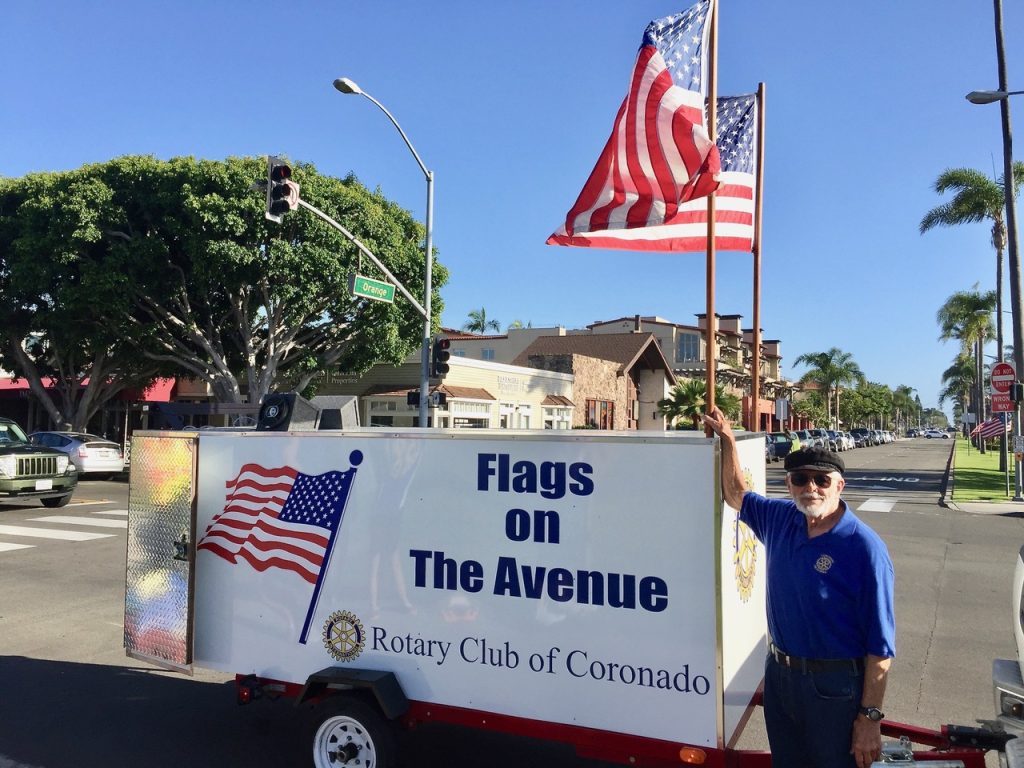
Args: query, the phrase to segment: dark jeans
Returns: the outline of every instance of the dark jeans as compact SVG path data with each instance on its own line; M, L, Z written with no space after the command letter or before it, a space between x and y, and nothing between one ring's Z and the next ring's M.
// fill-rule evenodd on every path
M766 663L764 695L764 714L772 757L772 768L855 768L856 762L850 751L853 723L858 714L863 684L863 673L857 673L851 668L808 673L783 667L770 655Z

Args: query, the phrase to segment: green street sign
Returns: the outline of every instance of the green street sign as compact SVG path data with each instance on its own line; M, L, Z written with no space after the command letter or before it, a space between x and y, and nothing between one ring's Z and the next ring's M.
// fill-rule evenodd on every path
M393 303L395 294L395 286L389 283L352 273L349 278L349 288L353 296L389 303Z

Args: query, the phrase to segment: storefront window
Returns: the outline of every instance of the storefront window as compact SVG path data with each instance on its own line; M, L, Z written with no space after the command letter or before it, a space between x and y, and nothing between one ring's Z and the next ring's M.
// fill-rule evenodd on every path
M611 401L587 399L586 403L587 411L587 425L593 428L610 430L614 428L614 403Z

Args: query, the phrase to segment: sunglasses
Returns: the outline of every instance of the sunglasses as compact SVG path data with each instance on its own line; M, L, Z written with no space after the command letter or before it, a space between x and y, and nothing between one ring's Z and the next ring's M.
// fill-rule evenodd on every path
M789 477L791 484L797 487L803 487L809 484L813 480L817 488L826 489L832 485L832 478L830 474L822 473L810 473L801 471L789 472Z

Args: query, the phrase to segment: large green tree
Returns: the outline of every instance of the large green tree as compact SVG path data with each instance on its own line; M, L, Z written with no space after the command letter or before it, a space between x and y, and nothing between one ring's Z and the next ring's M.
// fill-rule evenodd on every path
M794 365L807 365L809 369L800 379L801 383L814 382L825 392L828 417L835 429L839 429L839 396L842 387L854 385L863 380L864 376L851 354L834 347L825 352L805 353L796 358Z
M1003 347L1002 304L1003 290L1003 255L1006 248L1007 238L1004 214L1005 208L1005 179L993 180L977 170L966 168L951 168L942 172L934 184L935 193L942 195L953 191L953 198L927 212L920 222L920 230L922 234L938 226L957 226L970 223L988 222L991 226L991 242L996 252L996 268L997 339L1000 351ZM1017 162L1013 164L1013 181L1015 190L1019 190L1024 180L1024 163Z
M0 359L4 367L26 381L32 394L58 428L84 429L93 415L127 387L145 387L162 371L159 363L145 358L137 346L128 342L130 301L123 292L111 289L107 268L102 265L102 217L110 199L109 189L83 172L32 175L19 179L0 179Z
M25 194L13 214L0 202L0 215L50 220L54 225L15 252L20 259L51 259L64 230L78 233L62 252L62 258L93 274L97 293L119 299L109 306L107 329L148 363L205 381L220 402L257 402L274 387L306 388L317 373L335 368L358 373L378 361L401 362L420 341L423 320L404 299L388 304L353 298L346 287L349 274L359 268L373 275L374 267L362 263L357 247L331 226L303 209L288 213L280 225L264 220L264 197L251 186L265 176L265 162L257 157L210 161L181 158L165 161L134 155L70 172L82 192L61 197ZM423 227L405 211L350 177L342 180L321 175L309 164L296 164L293 178L301 184L301 197L352 231L416 297L423 293ZM434 263L434 292L446 283L447 271ZM431 301L439 318L441 302L436 293ZM15 188L29 181L12 180Z

